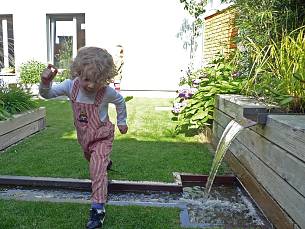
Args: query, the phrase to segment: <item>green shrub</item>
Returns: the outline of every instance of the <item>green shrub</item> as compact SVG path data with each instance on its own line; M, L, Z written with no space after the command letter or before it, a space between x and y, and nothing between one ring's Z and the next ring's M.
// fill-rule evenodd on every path
M14 114L16 114L37 107L36 102L32 99L32 95L28 93L21 88L16 86L17 87L7 87L2 84L1 86L0 84L0 121L5 120L9 118Z
M20 78L22 83L27 84L35 84L40 82L40 76L42 72L47 66L44 64L38 61L32 60L29 61L21 65L20 70Z
M234 63L223 58L212 61L212 65L199 70L191 74L188 78L196 78L200 80L200 82L195 94L186 96L179 94L174 103L173 112L176 116L172 119L178 122L175 129L176 134L182 133L191 134L196 134L204 129L204 127L211 125L213 121L214 106L216 94L240 94L244 84L244 79L239 77L239 73L235 69ZM185 103L178 110L176 104L182 104Z
M54 79L54 81L59 82L61 82L65 80L65 79L69 79L71 75L70 73L70 69L63 69L63 70L58 72L58 73Z

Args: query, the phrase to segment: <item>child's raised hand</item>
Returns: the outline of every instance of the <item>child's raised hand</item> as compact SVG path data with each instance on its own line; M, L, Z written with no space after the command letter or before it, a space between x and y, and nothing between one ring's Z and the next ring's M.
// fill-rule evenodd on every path
M58 70L54 65L50 64L47 65L49 66L45 69L44 70L41 74L41 80L43 84L48 85L49 85L52 80L53 80L56 75L58 71Z
M128 126L126 125L118 125L118 128L121 134L126 134L128 130Z

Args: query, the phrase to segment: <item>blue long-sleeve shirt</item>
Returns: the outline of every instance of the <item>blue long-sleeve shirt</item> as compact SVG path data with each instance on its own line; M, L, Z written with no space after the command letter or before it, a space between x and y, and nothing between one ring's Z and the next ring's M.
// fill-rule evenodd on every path
M123 96L117 92L109 86L107 86L105 92L104 96L101 103L99 107L99 113L101 121L109 121L108 110L109 103L113 103L115 105L117 113L117 125L127 125L126 121L127 117L126 105ZM39 92L42 97L47 99L54 98L60 96L67 95L71 100L71 96L74 80L66 79L66 80L56 85L50 86L45 85L41 83L39 88ZM89 95L79 90L76 100L76 102L86 103L89 104L93 104L95 100L95 94Z

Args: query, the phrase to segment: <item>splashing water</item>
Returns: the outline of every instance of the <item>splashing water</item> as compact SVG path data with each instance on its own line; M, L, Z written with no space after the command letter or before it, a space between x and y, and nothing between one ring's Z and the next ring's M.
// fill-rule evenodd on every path
M242 118L236 121L232 119L226 127L221 137L217 146L214 158L210 172L206 185L205 197L208 198L211 188L218 170L221 163L225 155L225 154L233 140L236 138L237 134L245 128L256 125L257 123L247 119Z

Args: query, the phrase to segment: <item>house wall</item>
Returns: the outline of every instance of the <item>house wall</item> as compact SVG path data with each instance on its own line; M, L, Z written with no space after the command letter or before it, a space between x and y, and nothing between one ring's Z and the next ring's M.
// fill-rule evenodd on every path
M234 41L234 37L237 33L237 31L234 27L234 23L235 15L234 8L227 8L219 12L216 12L212 14L205 17L204 24L204 48L203 63L207 64L219 53L224 55L228 54L231 50L236 48Z
M183 43L177 38L183 19L187 17L187 12L183 9L183 5L175 0L157 0L153 1L133 0L129 1L119 0L91 0L87 2L79 1L62 1L58 0L48 1L36 1L32 0L26 1L12 0L0 5L0 14L13 14L15 51L15 59L17 70L19 65L31 59L39 60L43 62L47 61L46 15L46 14L65 13L85 13L86 45L98 46L106 48L111 51L115 45L119 44L123 45L125 52L125 61L124 76L122 82L122 89L149 90L176 90L181 74L181 70L187 66L188 61L188 56L187 51L183 49Z

